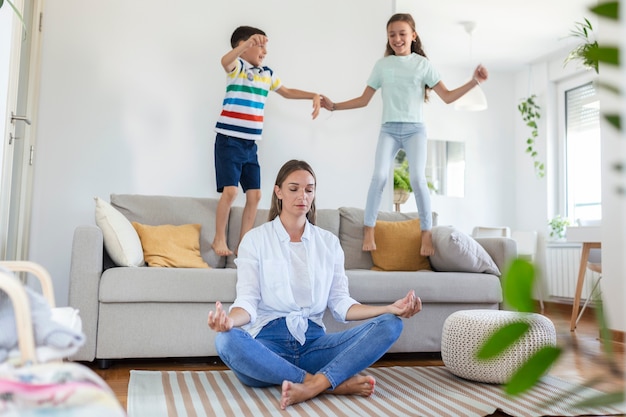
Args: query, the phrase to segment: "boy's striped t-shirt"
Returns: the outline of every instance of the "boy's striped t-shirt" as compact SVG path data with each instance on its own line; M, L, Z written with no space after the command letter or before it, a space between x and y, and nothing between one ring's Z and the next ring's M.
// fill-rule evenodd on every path
M280 80L269 67L254 67L240 57L237 62L236 68L227 75L227 86L221 114L218 118L215 131L228 136L251 140L260 140L262 136L265 104L269 91L277 90L281 85Z

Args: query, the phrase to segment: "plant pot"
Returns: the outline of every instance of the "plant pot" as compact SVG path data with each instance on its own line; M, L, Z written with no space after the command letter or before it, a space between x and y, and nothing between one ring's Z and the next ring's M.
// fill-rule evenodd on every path
M394 204L401 204L405 203L408 199L410 195L410 192L405 190L399 189L394 189L394 196L393 200Z

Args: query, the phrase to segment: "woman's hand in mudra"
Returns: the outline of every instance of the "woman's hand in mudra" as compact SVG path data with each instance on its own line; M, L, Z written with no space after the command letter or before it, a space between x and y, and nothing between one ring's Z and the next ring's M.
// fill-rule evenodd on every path
M226 312L223 308L221 302L217 301L216 304L216 311L210 311L208 315L208 326L213 330L217 332L226 332L232 329L234 324L234 320L228 316Z
M410 290L407 295L403 298L398 300L391 305L392 311L397 316L405 318L409 318L421 311L422 307L422 303L420 298L416 296L414 290Z

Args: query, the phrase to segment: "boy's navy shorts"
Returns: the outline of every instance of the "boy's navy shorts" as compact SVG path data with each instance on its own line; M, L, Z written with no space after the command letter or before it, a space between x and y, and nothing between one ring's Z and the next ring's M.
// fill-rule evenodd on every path
M232 137L217 133L214 150L217 188L217 191L221 193L226 186L236 186L240 183L244 192L250 189L260 189L260 167L258 162L256 141Z

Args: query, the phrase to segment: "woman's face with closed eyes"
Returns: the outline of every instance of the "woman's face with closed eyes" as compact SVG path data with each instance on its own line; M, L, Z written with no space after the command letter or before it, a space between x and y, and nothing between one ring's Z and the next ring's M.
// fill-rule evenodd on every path
M280 186L276 185L274 190L278 199L282 201L282 210L281 214L287 214L295 217L306 216L310 209L315 197L315 190L316 186L314 177L307 170L297 170L288 175L284 182Z

